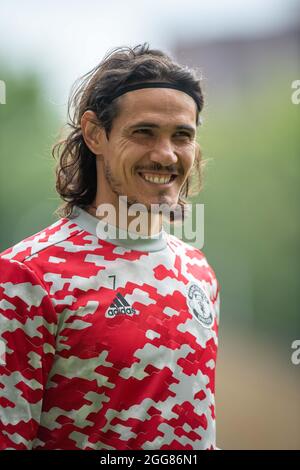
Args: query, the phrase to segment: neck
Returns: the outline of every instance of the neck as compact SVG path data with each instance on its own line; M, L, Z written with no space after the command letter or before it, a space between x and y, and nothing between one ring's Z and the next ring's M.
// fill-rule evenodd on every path
M138 210L138 206L132 210L132 206L127 206L127 198L123 197L118 198L119 200L118 204L110 204L102 202L96 197L96 198L93 202L87 209L89 213L103 222L129 232L137 233L138 235L151 237L158 234L162 229L162 218L161 214L156 214L149 211L142 212Z

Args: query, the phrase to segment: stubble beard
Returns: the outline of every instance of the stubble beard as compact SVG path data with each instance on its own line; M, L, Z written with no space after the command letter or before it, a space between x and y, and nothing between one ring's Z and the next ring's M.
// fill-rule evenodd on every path
M109 163L105 162L104 165L104 175L107 182L112 192L119 197L127 197L127 206L128 210L133 204L143 204L146 208L149 214L151 210L151 205L141 201L125 193L122 189L122 184L115 179L112 173ZM165 204L169 206L175 205L174 203L170 203L165 195L165 191L160 191L158 194L158 200L156 204Z

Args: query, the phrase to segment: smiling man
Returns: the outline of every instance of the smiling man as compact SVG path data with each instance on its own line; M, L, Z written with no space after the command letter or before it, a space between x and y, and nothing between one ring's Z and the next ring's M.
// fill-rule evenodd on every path
M85 76L71 97L70 108L73 113L70 132L53 150L58 157L56 188L63 201L57 222L6 250L0 256L0 336L2 351L0 366L0 449L61 449L142 450L173 449L182 450L215 449L215 373L219 311L219 284L203 253L166 232L163 227L164 214L160 207L181 208L183 220L192 181L201 183L201 153L195 137L203 102L200 81L192 70L179 65L163 52L149 49L146 44L132 48L120 48L107 55L99 65ZM136 204L146 217L146 223L133 232L129 230L129 222L135 219L132 209Z

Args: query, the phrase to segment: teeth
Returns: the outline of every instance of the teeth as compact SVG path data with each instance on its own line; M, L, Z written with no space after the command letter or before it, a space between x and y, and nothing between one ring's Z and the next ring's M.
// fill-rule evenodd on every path
M147 174L142 174L143 178L147 181L158 184L166 184L170 182L171 178L172 177L167 175L165 176L155 176Z

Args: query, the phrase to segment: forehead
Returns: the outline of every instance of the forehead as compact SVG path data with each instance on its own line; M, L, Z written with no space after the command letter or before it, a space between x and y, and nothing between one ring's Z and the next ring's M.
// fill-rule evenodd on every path
M120 112L118 118L119 124L128 124L134 121L152 118L163 123L165 121L169 123L180 121L179 124L189 124L195 126L197 111L196 104L192 97L181 91L167 88L151 88L149 89L141 89L132 91L125 94L120 97Z

